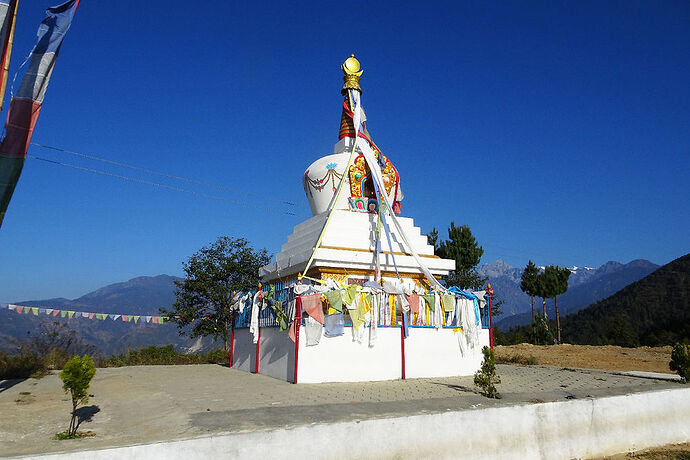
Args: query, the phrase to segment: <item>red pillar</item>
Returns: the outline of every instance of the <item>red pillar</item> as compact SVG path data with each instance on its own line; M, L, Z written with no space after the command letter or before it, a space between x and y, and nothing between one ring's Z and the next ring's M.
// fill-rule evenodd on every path
M488 303L489 307L490 327L490 345L491 349L494 349L493 325L492 322L492 298L493 290L490 285L489 283L486 292L489 298L489 302Z
M230 345L230 350L229 365L231 369L233 364L234 344L234 318L235 314L233 310L231 317L231 324Z
M405 358L405 347L404 326L404 320L401 316L401 323L400 327L401 331L401 348L402 370L402 379L404 380L406 379ZM404 313L401 314L404 315Z
M259 373L259 363L260 343L260 333L261 329L259 325L257 333L256 351L255 362L255 368L254 373Z
M294 372L294 379L293 383L297 384L298 370L298 363L299 341L299 333L301 322L302 313L301 310L301 300L298 296L295 303L295 319L294 317L295 325L295 349Z

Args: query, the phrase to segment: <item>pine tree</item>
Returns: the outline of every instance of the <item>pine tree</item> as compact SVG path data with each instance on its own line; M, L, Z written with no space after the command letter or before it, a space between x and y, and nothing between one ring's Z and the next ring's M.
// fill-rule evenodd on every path
M448 284L455 285L463 289L471 289L478 290L483 288L487 280L479 275L476 268L479 263L484 252L482 247L477 242L470 229L467 225L456 227L453 221L448 231L449 239L441 242L438 245L437 255L443 258L456 260L456 268L454 272L446 278Z
M522 291L529 295L531 299L532 318L534 321L534 297L536 294L537 286L536 286L539 273L539 270L530 259L522 274L520 287Z
M571 273L569 269L551 265L546 267L541 277L543 286L543 295L547 298L554 298L557 329L557 339L560 344L561 341L561 336L560 317L557 300L557 296L567 292L568 286L568 280Z

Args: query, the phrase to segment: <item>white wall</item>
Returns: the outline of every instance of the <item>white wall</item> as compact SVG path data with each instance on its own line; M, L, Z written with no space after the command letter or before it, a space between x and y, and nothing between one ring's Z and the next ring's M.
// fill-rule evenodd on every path
M600 457L674 443L686 442L690 437L690 387L653 392L637 393L622 396L449 412L400 417L305 425L297 427L221 434L178 441L121 447L102 450L49 454L42 458L79 460L137 458L145 459L198 458L268 458L300 459L313 458L449 458L494 459L546 459L550 460Z
M346 327L344 336L337 337L322 336L319 345L307 346L305 330L303 326L300 330L300 342L298 362L298 383L346 382L365 381L394 380L402 378L401 333L398 327L377 327L377 339L373 347L369 346L369 328L365 328L365 338L361 344L354 340L351 327ZM405 341L405 364L406 378L438 377L472 375L479 369L482 359L481 348L489 343L489 334L487 329L480 329L480 343L472 349L468 347L465 356L461 355L458 341L460 332L454 333L452 329L416 328L411 327L409 336ZM290 382L294 382L294 356L295 344L289 339L288 334L274 327L261 328L259 359L259 373ZM234 337L233 368L247 372L255 372L256 346L248 329L236 329Z
M462 355L458 340L464 340L463 332L455 332L451 329L419 328L410 328L409 337L405 340L406 378L439 377L470 375L474 374L480 367L483 359L481 348L485 345L489 345L489 337L488 330L482 329L480 333L480 343L471 348L468 346L464 355Z
M256 346L252 341L252 334L250 334L248 328L234 329L233 352L233 368L247 372L253 372L255 367Z
M345 335L338 337L326 337L322 335L320 343L315 346L306 346L306 338L304 327L300 329L298 365L298 383L345 382L401 379L400 328L386 328L382 327L377 329L378 334L376 343L374 347L368 347L368 327L362 344L353 341L352 327L345 327Z
M279 328L275 327L267 327L261 329L259 358L259 373L290 382L294 382L294 359L295 343L290 340L287 332L281 332Z

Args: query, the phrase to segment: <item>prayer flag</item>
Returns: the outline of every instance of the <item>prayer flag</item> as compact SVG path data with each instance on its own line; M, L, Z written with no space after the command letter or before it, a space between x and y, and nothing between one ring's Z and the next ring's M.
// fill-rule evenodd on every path
M129 322L129 316L127 315L121 315L122 321L127 322Z
M21 314L23 309L23 307L21 306L16 306L16 310L18 314Z
M54 311L53 309L52 316L55 317L60 313L61 313L61 310L55 309Z
M133 317L135 324L137 324L139 319L140 319L140 316L133 316Z
M2 25L0 31L0 47L2 54L0 60L0 110L1 110L4 99L10 60L14 32L16 19L16 13L18 4L18 0L0 0L0 24Z
M74 311L67 311L67 313L68 319L72 319L72 318L75 313Z
M306 295L300 296L302 304L302 307L306 313L322 325L325 321L321 298L321 294L314 294L312 295Z
M37 32L38 40L30 56L29 64L16 96L12 98L5 128L6 135L0 144L0 226L20 176L32 135L62 42L71 24L79 0L70 0L58 6L46 9L46 17L42 22Z

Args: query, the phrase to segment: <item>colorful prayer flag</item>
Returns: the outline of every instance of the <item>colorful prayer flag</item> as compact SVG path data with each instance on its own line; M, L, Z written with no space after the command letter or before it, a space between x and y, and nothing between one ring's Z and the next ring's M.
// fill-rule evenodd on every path
M20 176L32 135L62 42L71 24L79 0L70 0L58 6L46 9L46 17L42 22L37 32L38 40L30 56L30 62L16 96L12 98L5 128L6 135L0 144L0 226Z

